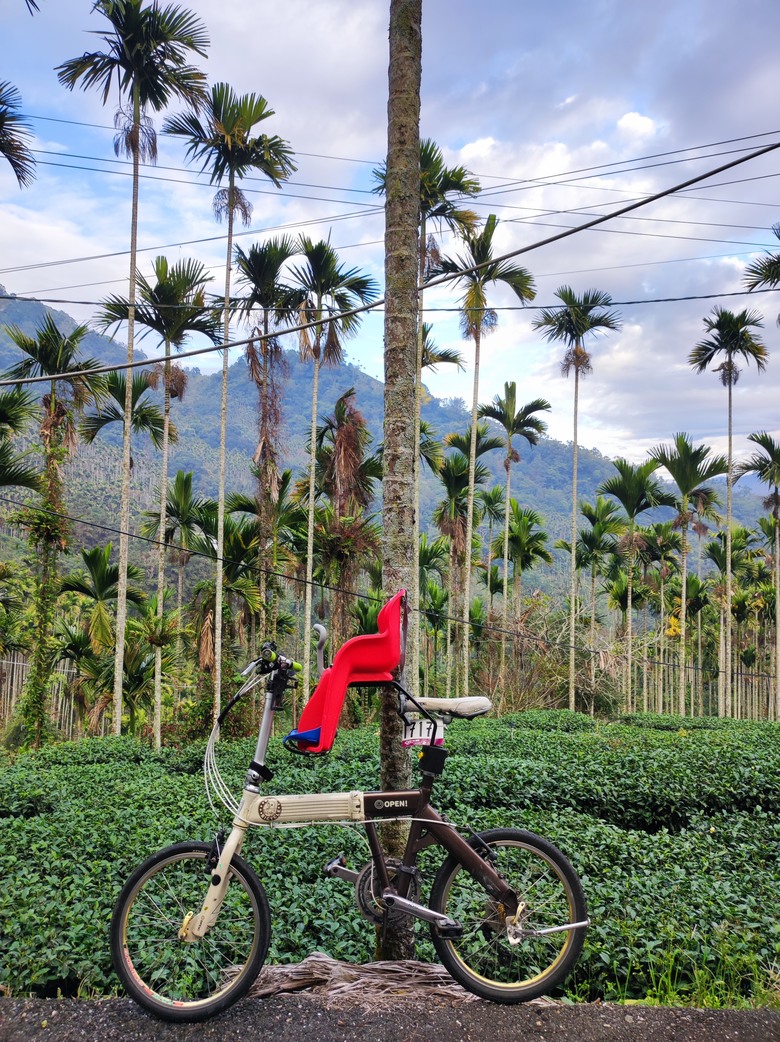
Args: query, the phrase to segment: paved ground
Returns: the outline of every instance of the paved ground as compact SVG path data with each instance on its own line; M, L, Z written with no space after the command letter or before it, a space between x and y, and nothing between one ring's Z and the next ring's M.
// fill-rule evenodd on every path
M780 1010L718 1011L637 1006L532 1004L508 1007L480 1001L460 1003L431 998L422 1002L399 998L373 1011L356 1004L335 1007L319 995L287 994L260 999L245 999L220 1017L200 1025L174 1025L154 1020L128 999L89 1001L0 999L0 1042L56 1042L218 1042L302 1042L429 1042L433 1038L450 1042L682 1042L780 1042Z

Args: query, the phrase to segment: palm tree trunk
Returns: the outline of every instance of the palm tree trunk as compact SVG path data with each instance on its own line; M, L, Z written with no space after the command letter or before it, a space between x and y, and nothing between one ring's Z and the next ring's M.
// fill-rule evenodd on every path
M570 711L575 711L575 681L576 659L575 655L577 578L576 564L577 522L578 511L577 507L578 455L578 413L579 369L575 364L574 371L573 445L572 486L571 549L570 576L569 656L569 706Z
M723 602L721 601L719 616L719 620L720 624L718 638L718 715L723 718L726 714L726 704L725 693L726 689L725 670L725 614Z
M774 526L774 555L775 577L775 677L774 720L780 722L780 502L778 498L778 488L776 485L775 489Z
M167 524L167 494L170 415L170 374L171 370L170 353L170 343L166 340L165 349L164 390L164 408L162 448L160 506L158 534L158 545L157 604L156 615L158 620L162 619L164 604L166 554L165 536ZM155 650L154 677L154 719L153 726L154 748L159 749L161 745L162 648L156 645Z
M226 465L226 439L229 357L230 321L229 307L234 213L233 203L234 187L234 176L231 170L229 188L227 250L223 319L223 335L224 341L221 391L217 531L217 550L215 596L214 641L215 652L213 717L215 722L221 711L223 586L224 582L224 533Z
M270 404L269 383L269 363L268 359L269 345L268 335L270 327L269 311L266 307L263 311L263 332L266 338L261 341L261 351L262 383L260 408L261 416L261 443L268 444L270 437L270 426L268 422ZM261 548L264 555L270 540L269 504L270 488L267 452L260 461L259 513ZM267 627L267 573L265 563L259 569L258 584L260 597L259 626L260 632L265 635ZM253 615L253 622L256 626L256 621Z
M320 343L322 332L318 328L317 333L318 348L315 354L312 393L312 410L311 414L308 507L306 570L304 620L302 693L304 704L308 701L311 669L311 653L313 569L314 545L315 491L316 439L316 424L318 404L318 390L320 363ZM319 318L321 302L318 301L317 314Z
M642 638L643 642L642 665L642 692L643 712L648 712L648 643L648 607L646 601L643 610L643 629Z
M422 397L423 326L423 286L425 275L426 243L426 216L420 213L420 222L417 345L415 389L414 452L413 464L414 496L413 537L413 567L409 602L410 612L408 622L408 646L410 654L410 669L406 671L406 680L413 696L417 694L419 687L420 661L420 640L421 626L420 605L421 599L419 569L420 525L420 487L422 464L420 456L421 442L420 430Z
M418 466L415 456L415 436L408 431L408 415L415 415L416 355L414 335L418 327L417 260L420 188L419 171L419 134L422 0L390 0L390 38L385 269L386 293L384 374L385 378L385 412L384 499L386 512L383 530L383 584L392 589L414 589L415 551L408 543L414 532L414 493L408 479ZM397 715L397 696L391 689L382 690L380 738L381 784L385 789L402 789L411 782L410 758L401 744L402 724ZM410 958L414 948L414 933L408 919L383 931L380 951L384 959ZM404 823L392 823L383 833L386 849L397 856L403 850L407 833Z
M590 639L590 672L591 690L590 694L591 700L591 715L593 715L593 710L595 694L596 670L595 638L596 632L596 621L597 607L596 600L597 596L596 589L596 566L595 563L591 566L591 576Z
M632 691L633 685L633 583L634 559L634 525L632 520L630 525L629 534L630 541L629 550L627 593L627 712L634 712L633 695Z
M445 697L450 698L452 689L453 663L452 628L452 617L456 614L454 610L449 609L449 605L457 604L455 593L458 583L457 578L458 574L457 557L451 537L450 539L449 586L448 609L445 636L446 643L445 648Z
M508 628L509 601L508 594L508 584L510 508L511 450L511 439L508 438L508 450L505 463L506 475L505 509L503 547L502 618L501 653L499 682L502 698L506 699L506 644Z
M119 571L117 593L116 637L114 667L113 714L113 734L121 735L123 687L124 646L127 616L127 574L129 558L129 531L132 415L132 367L126 370L126 383L123 430L122 477L120 502L119 535ZM127 338L127 362L129 368L133 364L137 249L138 204L139 196L139 155L140 105L139 89L137 83L133 89L133 162L131 218L130 267L128 299Z
M660 661L659 681L657 705L657 713L663 713L664 699L665 657L665 583L661 577L660 586Z
M727 482L727 519L726 542L726 599L725 622L725 666L724 713L728 718L732 713L731 677L732 665L732 599L733 595L732 584L732 501L733 479L732 389L732 379L728 381L728 459Z
M680 672L678 698L678 711L680 716L686 716L686 633L687 611L687 525L683 523L681 535L681 601L680 624L680 640L679 663ZM687 502L683 498L682 507L683 514L687 509Z
M469 471L467 505L467 519L464 555L463 600L462 620L463 624L462 645L462 653L463 675L461 693L463 697L467 697L469 693L470 625L470 595L471 563L475 487L476 448L478 424L478 406L481 330L477 324L474 334L475 355L474 366L474 375L471 418L471 433L469 457Z

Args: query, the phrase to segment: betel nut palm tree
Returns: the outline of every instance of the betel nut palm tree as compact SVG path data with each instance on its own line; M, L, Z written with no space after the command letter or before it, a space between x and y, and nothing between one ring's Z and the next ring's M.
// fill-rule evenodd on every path
M221 82L213 85L204 105L202 120L198 110L167 118L163 131L184 140L188 159L201 163L201 170L208 171L212 185L223 185L216 194L213 206L216 218L227 220L227 236L223 314L223 355L221 396L215 612L214 717L219 715L221 704L222 654L222 631L221 620L223 596L222 572L224 552L226 441L230 329L230 287L235 217L239 216L245 225L250 223L252 206L237 183L250 173L261 174L279 188L296 168L289 144L278 136L254 133L256 126L274 115L265 98L255 93L240 95L227 83Z
M28 122L20 113L21 103L21 96L16 88L8 81L0 81L0 155L8 161L20 187L28 187L35 178L35 159L30 148L32 137Z
M105 377L105 395L97 412L85 416L79 426L79 435L84 442L91 444L101 431L115 423L124 426L127 375L114 370ZM162 448L164 424L163 410L146 396L152 393L148 370L143 370L132 375L132 404L131 429L133 434L148 434L154 446L158 450ZM171 441L178 440L178 431L172 427L169 433ZM133 465L133 459L131 454L131 470Z
M378 296L378 288L374 279L355 268L348 269L341 265L334 249L325 241L314 242L306 235L299 238L298 250L303 261L291 267L290 278L292 289L290 301L297 304L301 321L312 324L311 328L300 330L299 341L301 359L313 361L312 404L311 408L305 602L304 616L303 697L308 698L310 675L311 613L313 572L317 419L320 369L324 366L338 366L343 356L343 342L345 338L356 335L362 316L348 313L360 305L368 304Z
M295 254L298 245L292 236L284 235L253 245L247 252L238 246L234 254L239 283L244 292L235 302L236 309L259 338L246 344L246 355L250 376L257 387L259 416L258 443L253 458L254 472L258 482L257 513L262 546L270 544L274 503L278 499L281 475L278 463L277 443L281 417L281 393L277 383L278 376L286 370L279 333L291 315L286 306L289 289L283 279L284 266ZM259 623L262 632L266 624L267 574L261 569L260 582L262 604Z
M579 530L575 553L578 559L578 567L588 567L590 571L590 638L589 642L590 672L590 692L589 705L593 708L596 686L596 664L595 641L597 617L597 577L607 558L616 552L617 538L624 531L624 522L617 516L618 508L616 504L599 495L594 504L584 501L580 502L580 511L588 524L588 528Z
M681 532L681 558L680 563L681 595L678 708L679 715L684 716L686 712L686 692L687 688L686 653L688 528L693 516L691 501L698 496L713 497L714 491L706 483L715 477L725 474L728 468L728 461L724 455L713 456L709 447L704 445L694 446L689 436L684 433L678 433L674 437L672 446L659 445L650 451L650 456L667 470L678 490L677 508L677 523Z
M60 591L79 594L88 601L89 607L86 627L92 648L95 653L111 648L114 640L113 620L110 605L117 598L119 571L119 565L111 562L112 546L110 542L104 546L80 550L83 566L75 570L61 580ZM146 596L139 584L143 581L143 570L129 564L127 595L129 602L139 606L146 600Z
M568 286L563 285L555 293L562 306L543 309L533 321L533 328L540 330L547 341L563 343L566 349L560 370L565 377L574 372L572 489L570 590L569 619L569 708L574 711L576 663L575 656L577 585L576 549L578 516L578 434L579 380L592 371L591 357L584 345L585 338L598 332L619 330L621 322L619 313L612 308L612 298L606 293L592 288L578 295Z
M637 519L640 514L656 506L674 506L674 496L665 490L654 475L660 464L656 459L649 459L639 464L633 464L621 457L612 462L618 473L600 484L596 493L614 498L622 507L628 519L628 532L623 542L627 559L627 667L626 704L629 712L633 710L633 649L632 645L633 633L632 611L634 568L637 550L635 536Z
M108 30L100 34L106 50L87 52L56 67L59 81L71 90L79 85L84 89L99 88L105 106L114 85L121 103L115 117L115 153L132 157L132 184L127 332L127 364L132 366L134 346L139 180L140 162L155 162L157 153L156 138L150 113L159 113L175 98L187 104L197 105L205 96L206 75L189 63L192 55L206 56L209 40L203 23L190 12L176 5L144 4L143 0L97 0L92 7L108 21ZM127 611L126 602L130 492L130 454L132 403L132 380L127 380L124 415L122 486L119 525L119 558L120 572L117 605L117 636L114 667L114 734L121 732L124 638Z
M506 636L508 626L509 598L508 592L509 534L511 506L511 463L519 461L520 456L513 444L513 437L523 437L530 446L536 445L548 426L536 413L550 410L550 403L544 399L538 398L518 408L516 382L504 383L504 398L496 394L492 403L480 406L478 412L480 418L491 418L503 427L506 437L506 452L504 467L506 475L503 553L504 568L503 575L503 587L501 665L501 684L505 684L505 658Z
M419 141L418 284L418 313L423 315L423 287L427 275L440 261L439 244L431 226L440 231L444 228L459 235L475 231L478 225L477 214L461 204L480 193L481 184L463 165L447 166L441 149L431 138ZM415 378L414 527L413 533L415 562L419 553L420 436L419 429L422 399L422 370L425 366L426 324L419 320L417 328L417 356ZM411 608L408 645L410 649L412 693L417 690L419 670L419 569L415 563L410 599ZM372 172L376 183L374 191L386 195L387 167L385 162Z
M24 513L35 555L35 584L34 603L35 637L28 676L21 702L21 717L28 741L38 747L46 738L47 724L46 700L53 665L50 655L51 632L57 589L57 564L59 556L67 547L67 527L62 466L77 443L77 416L85 406L97 401L103 392L104 382L94 371L99 368L98 360L80 357L80 346L89 329L81 324L68 334L61 333L51 315L47 315L33 337L16 327L7 327L6 332L24 357L4 374L4 378L24 382L27 378L51 377L51 382L39 405L39 434L43 464L41 479L41 510L29 509Z
M735 480L747 474L755 474L761 482L769 486L770 493L764 500L764 508L770 511L772 525L773 561L775 604L775 692L773 716L776 721L780 719L780 442L767 432L750 433L747 439L759 449L747 459L738 464L735 471Z
M519 617L521 611L522 595L522 577L524 572L531 569L539 562L551 564L553 560L552 556L546 546L548 536L542 527L544 518L534 509L520 507L516 500L512 500L510 507L510 524L508 548L508 559L513 565L513 589L512 596L515 617Z
M743 277L743 282L749 292L755 289L773 288L780 285L780 254L767 251L764 255L747 265ZM780 241L780 223L772 225L772 231L775 237ZM780 315L777 320L780 324Z
M436 275L452 276L454 281L463 286L463 294L460 301L462 334L474 342L474 373L471 416L471 443L469 455L469 483L466 540L466 546L470 548L473 530L474 504L474 474L478 419L480 353L482 337L495 329L498 323L497 312L487 306L487 287L493 285L505 285L522 304L535 298L533 279L528 270L509 261L494 258L494 237L499 220L492 213L480 230L466 233L462 238L467 252L455 258L443 257L435 270ZM462 652L464 671L464 694L468 695L470 567L464 576L462 612L463 632Z
M456 450L447 455L436 473L444 488L446 497L435 507L432 520L443 536L448 537L450 544L449 585L449 603L454 604L457 598L457 591L462 590L464 581L463 576L472 566L472 547L466 541L469 489L469 451L471 443L470 432L449 434L445 440L446 447ZM503 446L500 438L488 435L488 423L479 423L475 455L480 456ZM450 676L454 677L456 691L462 692L462 670L452 668L452 643L449 638L452 621L448 618L447 627L447 690L450 691ZM483 464L476 460L474 471L474 487L485 484L490 472Z
M699 375L722 358L712 371L718 373L721 384L727 388L728 395L727 504L726 535L726 572L724 712L726 716L731 716L731 673L732 665L731 608L733 592L733 580L731 564L732 541L733 443L733 389L738 381L741 371L737 363L738 358L747 363L754 362L759 373L766 368L768 352L764 343L754 331L763 326L763 319L757 311L744 309L738 313L716 306L710 316L704 318L705 329L708 335L696 344L689 354L688 363Z
M480 525L487 523L486 557L482 565L484 572L480 578L484 583L488 597L488 614L492 614L493 596L502 590L502 580L498 573L498 568L493 564L493 560L498 556L493 545L493 530L495 525L504 520L505 502L505 489L498 484L489 489L481 489L476 492L477 510ZM421 574L421 590L424 588Z
M172 387L171 348L180 350L189 335L195 333L203 335L212 343L220 343L221 337L218 313L206 306L205 289L212 277L198 260L182 259L171 265L164 256L158 256L153 263L154 281L148 279L141 273L137 273L138 301L135 307L135 321L144 328L141 337L155 332L164 344L163 383L163 426L161 442L162 459L160 485L160 531L165 533ZM102 304L98 324L105 329L126 320L130 303L118 296L111 296ZM161 739L162 649L158 645L155 652L156 659L153 733L155 748L160 748ZM162 619L164 608L166 547L163 539L158 542L156 609L158 620ZM177 388L178 398L183 394L180 379Z
M146 511L140 532L143 536L164 541L168 545L175 543L177 570L177 600L176 605L177 617L181 616L183 600L184 570L191 556L195 543L202 538L205 513L209 502L203 495L193 492L192 483L193 473L179 470L167 488L164 530L160 530L161 511Z
M16 453L11 441L13 437L25 431L37 413L37 404L31 395L18 387L0 391L0 487L16 486L33 491L41 491L41 481L38 468L28 461L29 452Z

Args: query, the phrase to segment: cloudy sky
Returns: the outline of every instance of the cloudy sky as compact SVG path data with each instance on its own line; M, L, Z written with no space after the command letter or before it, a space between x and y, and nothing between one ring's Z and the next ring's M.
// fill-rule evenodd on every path
M473 206L483 216L498 215L497 251L527 248L561 231L692 178L780 139L777 0L615 0L538 2L513 0L424 0L422 135L436 139L450 163L463 164L480 179L484 194ZM520 260L534 275L538 306L552 306L559 286L610 292L623 317L622 330L592 341L593 371L581 386L580 442L608 454L640 460L648 448L681 432L725 450L726 393L715 374L695 375L687 365L688 352L704 334L703 319L715 305L761 312L770 360L764 375L745 368L735 394L735 432L738 451L751 431L766 429L780 437L780 293L742 295L742 272L749 259L778 244L770 229L780 218L780 151L758 158L605 225L526 252ZM254 206L252 225L239 241L244 247L282 230L331 239L343 262L382 278L383 216L370 173L386 154L387 4L384 0L189 0L208 28L212 46L204 67L212 81L227 80L240 92L262 92L276 113L262 128L287 139L297 154L298 171L282 192L259 180L244 182ZM115 97L103 108L99 94L68 91L58 84L53 66L100 45L105 20L91 12L92 0L41 0L41 12L31 18L22 0L0 0L0 78L18 86L33 130L39 178L31 189L19 190L7 164L0 165L0 281L11 293L36 295L87 321L104 295L126 291L130 183L128 163L115 160L112 144ZM140 267L148 273L155 255L199 258L218 276L224 260L224 229L211 216L212 186L185 165L181 144L161 138L158 166L144 170L140 207ZM532 328L534 308L516 309L510 296L496 288L490 298L499 315L499 327L483 344L479 400L502 393L504 380L516 380L520 402L543 396L551 402L550 434L565 441L571 438L573 381L560 375L561 346L547 344ZM468 364L464 373L442 371L426 380L434 395L472 400L472 349L459 338L455 291L442 289L425 294L437 344L462 348ZM347 355L370 374L382 378L381 314L367 319ZM443 238L443 252L458 254L458 245Z

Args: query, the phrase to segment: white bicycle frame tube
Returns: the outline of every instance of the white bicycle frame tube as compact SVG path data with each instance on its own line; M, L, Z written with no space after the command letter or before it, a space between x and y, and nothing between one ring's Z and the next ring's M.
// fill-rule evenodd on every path
M211 880L200 911L182 926L182 940L192 942L202 938L215 923L227 890L232 859L241 852L247 829L250 825L270 827L292 823L308 823L334 821L364 821L363 791L296 795L266 796L250 790L246 790L233 821L231 831L220 851L217 864L212 871Z

